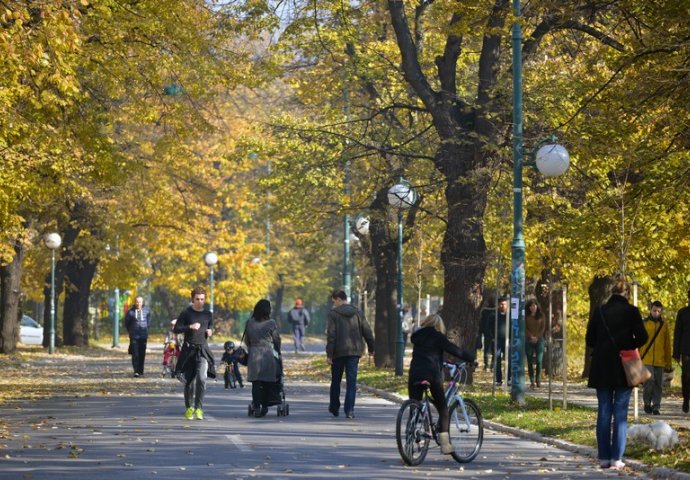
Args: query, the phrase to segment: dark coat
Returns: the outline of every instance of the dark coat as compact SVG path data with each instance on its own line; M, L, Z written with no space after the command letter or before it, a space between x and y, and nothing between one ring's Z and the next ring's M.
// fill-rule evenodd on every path
M200 358L206 358L208 366L207 374L208 378L216 378L215 362L213 354L207 343L201 345L184 342L174 374L176 377L180 372L184 374L187 383L192 379L195 373L197 363Z
M681 355L690 355L690 306L679 309L677 314L674 332L673 349L672 357L678 361L680 360Z
M625 297L618 295L612 295L605 305L595 310L588 324L586 334L586 345L593 349L588 386L592 388L629 388L626 379L618 351L639 348L644 345L648 338L639 309L629 304ZM611 335L607 332L604 322L604 318ZM611 336L615 341L615 347L613 342Z
M328 358L332 359L347 356L356 356L360 357L363 353L365 341L370 355L374 353L374 338L370 326L359 309L350 304L343 304L330 310L328 314L327 335L326 353Z
M176 333L184 333L184 340L179 358L176 367L175 376L180 372L183 372L188 383L193 378L197 363L200 358L206 358L208 365L207 377L212 378L216 378L215 364L214 356L208 345L206 335L206 329L213 329L212 315L208 310L198 311L189 306L180 314L173 330ZM191 330L188 326L198 322L202 325L198 330Z
M281 341L276 322L272 319L257 321L252 317L248 321L246 328L246 343L248 350L247 379L251 382L259 381L268 382L277 382L282 373L280 357Z
M410 382L415 382L423 380L427 380L431 382L441 379L443 359L444 353L448 353L456 357L472 363L475 359L474 355L462 349L449 341L445 335L439 332L433 327L424 327L417 330L412 334L411 339L413 346L412 358L409 371L409 378Z
M125 315L124 322L125 327L129 334L130 339L135 340L146 340L148 336L148 330L151 325L151 314L149 309L145 305L142 309L141 319L137 320L136 315L136 307L130 308Z

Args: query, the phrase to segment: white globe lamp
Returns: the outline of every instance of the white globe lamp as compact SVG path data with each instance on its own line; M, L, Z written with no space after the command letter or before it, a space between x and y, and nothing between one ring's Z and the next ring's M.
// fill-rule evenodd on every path
M536 156L536 166L540 173L546 177L555 177L563 174L568 170L570 160L568 151L561 144L547 144L538 149Z

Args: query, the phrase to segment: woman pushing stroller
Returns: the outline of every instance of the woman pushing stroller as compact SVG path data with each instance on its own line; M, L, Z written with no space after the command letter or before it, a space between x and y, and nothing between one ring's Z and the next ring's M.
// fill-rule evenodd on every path
M276 322L270 318L271 306L268 300L262 299L255 305L252 316L248 321L246 327L246 344L248 348L247 378L252 384L252 402L251 409L256 417L262 417L267 414L269 406L279 404L282 393L282 364L280 355L281 341Z

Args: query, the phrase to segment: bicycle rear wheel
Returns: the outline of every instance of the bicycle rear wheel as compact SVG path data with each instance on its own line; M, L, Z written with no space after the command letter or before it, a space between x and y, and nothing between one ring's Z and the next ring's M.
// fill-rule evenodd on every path
M415 466L420 464L424 459L428 451L431 434L431 430L428 418L422 415L421 406L421 402L411 399L407 399L401 406L397 415L396 428L396 437L398 449L402 459L408 465Z
M170 370L170 374L171 378L174 378L174 374L176 366L177 358L174 354L172 355L171 355L168 361L168 366Z
M449 431L451 442L454 448L453 457L457 462L464 463L471 462L479 453L483 440L483 422L480 410L476 403L472 400L468 399L463 399L467 419L459 401L455 401L449 409L450 425Z

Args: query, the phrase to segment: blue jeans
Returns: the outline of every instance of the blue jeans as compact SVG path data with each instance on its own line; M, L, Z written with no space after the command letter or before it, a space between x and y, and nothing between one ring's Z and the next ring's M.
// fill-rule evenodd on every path
M340 407L340 393L342 377L344 371L346 376L346 390L344 408L346 414L353 413L355 402L359 356L344 356L333 359L331 367L331 377L329 412L338 412Z
M632 388L597 388L598 410L596 430L598 453L599 462L622 460L626 445L627 421L627 414ZM613 433L611 422L613 416Z

